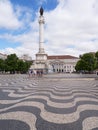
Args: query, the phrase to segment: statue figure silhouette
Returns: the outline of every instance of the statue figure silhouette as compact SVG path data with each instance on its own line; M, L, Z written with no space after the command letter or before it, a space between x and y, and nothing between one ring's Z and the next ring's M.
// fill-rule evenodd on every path
M42 16L44 11L42 7L40 9L40 15Z

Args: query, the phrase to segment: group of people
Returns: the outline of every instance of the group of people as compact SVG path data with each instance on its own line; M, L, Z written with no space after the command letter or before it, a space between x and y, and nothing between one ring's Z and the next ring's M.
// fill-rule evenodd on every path
M43 74L43 70L29 70L28 74L29 72L29 77L42 77Z

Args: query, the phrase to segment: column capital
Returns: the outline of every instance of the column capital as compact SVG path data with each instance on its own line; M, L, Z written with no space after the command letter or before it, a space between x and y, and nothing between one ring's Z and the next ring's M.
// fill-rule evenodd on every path
M39 24L42 24L40 23L44 24L45 22L44 17L43 16L39 16Z

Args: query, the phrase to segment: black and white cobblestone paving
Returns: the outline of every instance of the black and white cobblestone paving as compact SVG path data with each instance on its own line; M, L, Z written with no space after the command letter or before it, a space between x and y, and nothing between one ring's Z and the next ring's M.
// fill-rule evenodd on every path
M93 79L82 79L50 78L30 78L26 75L0 75L0 130L98 130L98 81Z

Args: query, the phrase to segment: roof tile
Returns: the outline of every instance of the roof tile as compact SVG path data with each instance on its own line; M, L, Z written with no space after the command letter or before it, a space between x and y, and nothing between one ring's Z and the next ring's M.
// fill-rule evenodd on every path
M48 61L50 59L79 59L79 58L74 56L68 55L50 55L52 56L47 56Z

